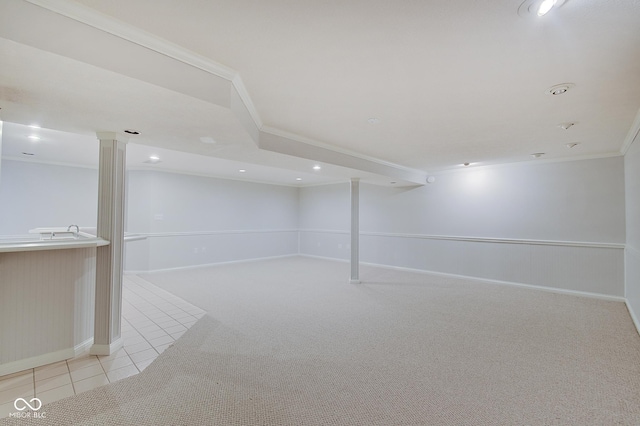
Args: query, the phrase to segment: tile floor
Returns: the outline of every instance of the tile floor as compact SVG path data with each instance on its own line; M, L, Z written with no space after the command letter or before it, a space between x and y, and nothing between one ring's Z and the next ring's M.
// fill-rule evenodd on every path
M204 311L134 275L124 276L123 291L122 334L125 346L111 356L93 356L86 353L76 358L0 377L0 418L5 417L16 410L13 404L17 398L24 398L28 401L35 397L41 400L43 404L80 393L137 374L151 364L153 360L176 340L203 315Z

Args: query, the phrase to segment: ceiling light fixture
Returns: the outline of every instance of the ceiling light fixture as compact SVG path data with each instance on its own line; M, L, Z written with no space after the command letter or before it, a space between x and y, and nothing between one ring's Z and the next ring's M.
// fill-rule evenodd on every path
M31 128L36 129L40 129L41 127L40 125L36 124L32 124L28 126Z
M544 153L534 153L530 155L535 158L539 158L543 156L544 155L546 154Z
M126 130L124 130L125 133L133 135L138 135L141 133L135 130L129 129Z
M318 171L322 169L323 168L319 165L314 165L313 168L313 170Z
M241 169L240 168L239 173L244 173L247 171L245 169Z
M212 138L207 136L205 137L200 137L200 141L203 143L208 144L217 144L217 142Z
M426 180L426 182L430 184L435 182L436 181L436 177L434 176L428 176Z
M567 142L566 147L570 149L575 147L576 146L580 144L578 143L568 143Z
M519 16L529 19L537 19L547 14L553 9L557 9L563 5L567 0L525 0L519 7L517 12Z
M555 85L546 90L546 93L555 96L564 94L576 85L572 83L563 83L561 84Z
M559 125L559 127L565 130L567 130L571 127L575 125L575 123L569 122L565 123L563 123Z
M297 181L302 181L302 178L301 177L297 177L296 180Z
M28 135L27 137L32 140L40 140L41 138L39 136L35 135Z
M466 166L465 167L470 165L472 163L466 162L462 164L464 165L462 166Z
M34 156L34 153L24 152L22 152L23 155L30 156Z
M543 16L547 14L555 5L557 2L557 0L543 0L540 4L538 8L537 15L539 16Z

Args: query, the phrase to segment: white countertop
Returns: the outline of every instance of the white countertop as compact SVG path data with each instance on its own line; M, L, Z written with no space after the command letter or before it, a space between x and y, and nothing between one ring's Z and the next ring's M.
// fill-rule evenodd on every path
M14 241L0 242L0 253L34 251L83 248L88 248L109 245L110 242L101 238L97 238L86 238L55 240L41 240L19 241Z

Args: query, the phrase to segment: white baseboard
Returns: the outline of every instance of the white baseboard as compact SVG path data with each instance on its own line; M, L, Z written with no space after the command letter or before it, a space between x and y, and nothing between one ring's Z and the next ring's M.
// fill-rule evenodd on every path
M360 264L371 266L402 271L426 274L455 278L470 279L491 284L506 285L561 294L572 295L584 297L593 298L610 301L622 302L626 302L625 298L621 296L615 296L597 293L587 292L565 289L554 287L547 287L521 283L508 281L504 281L479 277L431 271L409 268L363 262Z
M515 282L497 280L472 276L470 276L418 269L364 262L360 264L370 266L401 271L416 273L433 275L456 278L469 279L492 284L506 285L561 294L572 295L584 297L593 298L610 301L622 302L626 302L625 298L621 296L615 296L603 294L564 289L553 287L549 287L539 286ZM349 262L348 260L303 254L299 256L341 262Z
M74 348L67 348L61 350L24 359L0 365L0 376L2 376L38 367L73 358L75 357L75 352Z
M316 255L304 254L301 253L297 256L302 257L316 259L334 261L344 263L348 263L351 261L348 259L343 259ZM379 265L370 264L371 265L377 266Z
M634 311L631 305L628 301L625 301L627 308L628 311L636 328L636 330L640 335L640 321Z
M231 261L211 263L185 266L170 268L159 269L145 270L130 270L124 271L124 275L129 275L146 274L166 272L172 271L187 270L203 268L214 266L260 261L283 258L294 257L299 255L296 253L294 254L290 254L257 258L244 259Z
M93 344L94 339L92 337L79 344L74 347L74 357L78 357L78 356L83 354L89 350Z
M89 353L92 355L111 355L123 346L123 338L119 338L110 344L93 344L90 348Z

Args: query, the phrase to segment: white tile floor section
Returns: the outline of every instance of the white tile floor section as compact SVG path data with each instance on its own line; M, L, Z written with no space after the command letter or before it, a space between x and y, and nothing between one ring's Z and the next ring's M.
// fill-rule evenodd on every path
M44 404L98 387L137 374L145 368L161 353L176 340L206 312L136 276L128 275L123 278L123 305L122 334L124 341L124 348L109 356L93 356L84 354L76 358L0 377L0 418L15 412L14 401L18 398L30 399L36 397Z

